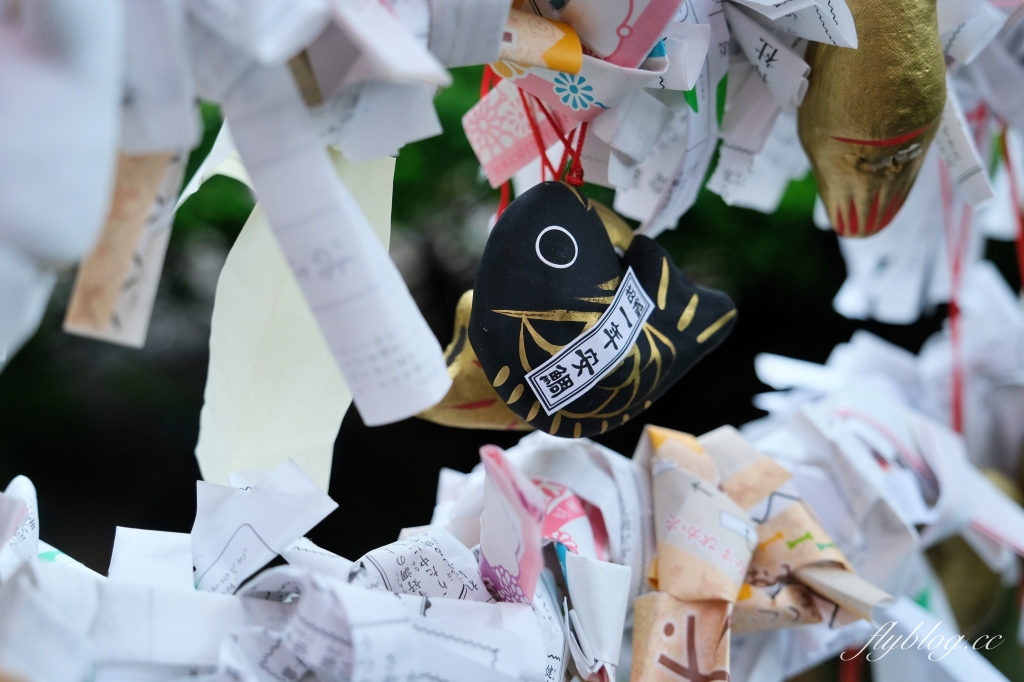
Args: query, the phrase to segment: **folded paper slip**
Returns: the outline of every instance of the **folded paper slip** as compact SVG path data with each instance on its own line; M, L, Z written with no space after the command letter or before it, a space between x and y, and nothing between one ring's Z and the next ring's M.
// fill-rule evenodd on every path
M529 123L524 105L529 107L545 149L555 143L563 132L571 130L576 124L557 112L553 113L554 125L543 113L540 105L530 96L523 97L516 86L510 80L504 79L466 113L462 119L463 130L492 187L499 187L540 154L535 136ZM501 72L501 64L495 66L497 72Z
M791 603L789 613L792 624L815 620L818 611L798 584L778 587L796 581L812 589L820 595L865 620L872 621L872 608L892 603L892 596L857 575L848 561L791 482L792 475L775 461L762 454L733 427L723 426L697 439L720 469L731 474L723 483L723 489L746 510L757 524L758 544L753 554L741 595L760 597L750 592L759 588L767 589ZM770 627L782 626L769 620Z
M631 68L639 66L662 36L663 29L680 7L680 0L638 0L626 6L611 0L579 0L574 4L568 3L561 12L560 17L574 26L585 44L594 54L611 64Z
M555 113L577 122L589 121L619 103L624 97L644 87L653 87L666 70L667 64L659 65L658 70L651 70L621 67L588 55L583 55L578 75L537 67L525 67L509 62L500 62L494 65L494 71L527 93L535 96L543 102Z
M680 600L665 592L654 592L638 597L634 603L634 621L631 682L676 682L680 679L729 680L729 603L721 600L695 601Z
M894 602L894 598L851 571L833 566L808 566L793 572L796 579L815 590L815 591L866 620L874 622L878 621L878 613L876 609L886 607Z
M366 423L376 425L406 418L438 402L450 386L440 347L423 319L393 263L387 257L361 209L335 172L317 136L315 126L286 67L252 69L224 102L232 133L277 239Z
M571 74L579 73L582 63L583 52L578 35L572 25L559 21L555 21L524 12L511 10L504 30L500 46L499 59L522 66L535 66Z
M96 246L80 265L64 321L64 330L71 333L136 347L144 345L173 220L174 202L181 184L187 153L161 153L137 156L121 155L108 219Z
M262 205L258 204L232 247L218 280L211 327L210 358L196 454L205 481L224 484L230 472L249 469L272 469L293 458L323 491L327 489L338 429L353 397L264 213ZM395 160L389 158L354 164L332 150L330 157L337 176L353 193L380 243L387 245L390 233L391 192ZM210 172L228 172L247 177L238 160L224 152L220 163L213 157ZM227 149L231 137L223 128L211 154L212 158L223 140Z
M800 584L782 584L769 588L758 587L745 583L742 587L732 613L730 622L733 633L740 634L817 623L822 621L822 616L816 605L814 592Z

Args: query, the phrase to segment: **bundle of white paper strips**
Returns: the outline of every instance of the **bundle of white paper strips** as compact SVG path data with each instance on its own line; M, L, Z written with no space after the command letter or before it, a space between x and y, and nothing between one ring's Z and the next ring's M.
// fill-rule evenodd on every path
M648 469L651 449L643 440L638 463L585 439L567 441L535 432L506 452L492 446L481 448L481 464L468 474L442 469L431 525L404 529L397 541L350 561L318 547L302 536L338 506L291 460L271 470L231 473L228 486L197 482L197 512L191 535L118 527L106 578L41 542L35 489L26 477L16 477L0 497L0 675L27 682L200 679L213 681L446 679L609 682L627 676L638 645L631 642L633 600L647 592L656 554L650 476L660 477L664 464ZM931 613L902 597L896 602L861 579L847 587L802 568L796 575L816 591L814 599L837 612L815 624L732 636L733 679L781 680L851 646L862 646L886 619L906 630L918 621L946 636L956 631L941 586L928 567L921 549L953 533L960 532L992 567L1014 581L1018 565L1006 548L1023 552L1024 512L973 468L958 436L901 403L883 383L860 379L805 400L787 413L780 409L748 430L759 435L755 449L729 426L698 439L670 433L709 452L728 477L768 454L793 477L773 494L807 505L860 575L895 595L928 596ZM907 650L876 664L881 676L914 669L958 680L1003 679L977 652L964 648L937 663L927 661L928 650ZM783 508L769 499L745 513L732 503L729 530L748 522L756 544L753 516L773 517ZM716 520L722 503L685 485L690 515L706 505ZM718 588L684 572L673 583L711 599ZM850 615L846 608L872 611L874 624ZM667 554L658 565L664 580L675 558ZM732 477L723 484L732 495L745 488ZM288 565L260 570L279 555Z

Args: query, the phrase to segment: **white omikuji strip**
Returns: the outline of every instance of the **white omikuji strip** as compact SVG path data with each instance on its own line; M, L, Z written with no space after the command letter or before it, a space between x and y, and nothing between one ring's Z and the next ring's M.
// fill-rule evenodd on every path
M365 423L373 426L407 418L439 402L451 385L440 346L356 202L338 178L286 67L251 68L224 98L224 105L234 138L275 235L352 393Z
M946 100L939 128L935 138L937 148L950 169L956 187L972 206L977 206L994 197L994 191L989 181L984 162L975 144L967 122L955 92L955 86L947 77Z

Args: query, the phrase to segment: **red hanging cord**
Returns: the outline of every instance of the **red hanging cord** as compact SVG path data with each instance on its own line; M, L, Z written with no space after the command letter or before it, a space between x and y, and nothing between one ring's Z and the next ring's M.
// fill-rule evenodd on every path
M543 182L545 167L549 169L554 180L561 177L562 172L566 172L565 181L570 184L577 187L583 185L583 171L581 159L581 153L588 125L587 121L581 124L577 147L574 151L572 147L575 130L570 131L569 135L565 136L558 122L539 99L535 96L530 95L551 126L559 140L563 145L563 154L559 167L559 172L555 172L546 153L539 127L527 102L524 92L520 89L520 96L542 160L541 177ZM572 166L566 171L566 163L571 160Z
M559 166L560 171L565 172L567 164L569 160L572 149L572 145L577 131L574 128L569 134L566 140L563 140L563 152Z
M489 92L494 87L501 81L501 77L495 73L489 64L484 66L481 82L480 91L480 99L483 99ZM500 198L498 206L494 217L499 218L507 207L510 201L511 181L509 180L502 184L500 190Z
M964 380L965 374L961 330L961 312L958 304L962 274L963 257L966 253L969 243L971 216L971 207L965 201L961 214L959 229L955 232L954 200L952 182L948 168L942 163L940 170L947 254L950 262L949 326L950 324L952 375L951 414L952 428L959 433L963 433Z
M575 152L573 155L572 166L567 173L566 180L570 185L577 187L584 185L584 173L582 163L581 154L588 128L588 123L584 121L579 128L580 132Z
M1017 227L1016 250L1018 269L1021 281L1021 290L1024 291L1024 218L1020 198L1020 188L1016 175L1016 171L1011 159L1007 137L1007 128L1004 124L1001 139L1003 157L1007 170L1012 200L1013 212Z
M496 217L500 217L504 211L508 206L510 202L510 181L506 181L500 188L500 197L499 204L496 210Z
M546 150L540 130L525 94L522 89L518 89L524 110L526 116L531 129L540 155L541 163L541 180L544 181L545 177L545 168L551 173L552 179L556 179L560 176L555 170L547 157Z
M496 86L500 81L501 77L493 71L489 64L484 66L481 82L480 91L480 99L484 98L492 88Z

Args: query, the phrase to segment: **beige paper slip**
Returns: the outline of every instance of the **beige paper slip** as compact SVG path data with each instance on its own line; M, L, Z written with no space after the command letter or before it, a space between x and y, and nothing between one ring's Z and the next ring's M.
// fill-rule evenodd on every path
M94 249L80 265L65 319L65 331L93 336L108 331L114 323L114 312L130 271L137 245L154 208L154 203L174 153L165 153L120 157L110 211L104 229Z

